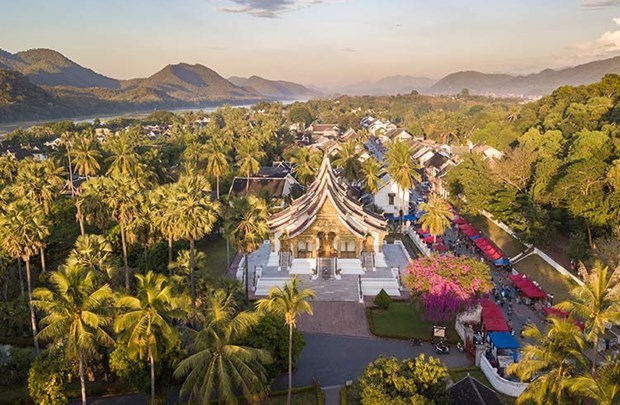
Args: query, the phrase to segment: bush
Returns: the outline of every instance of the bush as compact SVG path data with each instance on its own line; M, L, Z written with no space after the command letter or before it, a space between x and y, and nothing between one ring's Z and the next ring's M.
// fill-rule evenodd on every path
M384 310L388 309L392 302L391 298L383 288L379 292L374 299L374 304L381 309Z
M239 344L255 348L268 350L274 359L273 363L265 366L271 378L275 377L287 369L288 365L288 328L283 318L272 314L265 314L261 319L256 326L253 327ZM305 345L303 334L294 328L293 335L293 362L295 362Z
M394 357L390 358L380 357L368 366L360 377L354 389L359 393L362 405L383 404L450 404L450 399L447 389L446 382L448 375L446 367L437 359L429 356L428 361L423 353L415 359L407 359L400 361Z
M31 348L22 348L7 346L0 346L0 377L0 385L5 385L20 384L27 381L29 368L33 358L34 358L34 350Z
M30 396L36 404L42 404L51 405L58 404L66 404L68 401L65 391L68 375L71 371L71 366L66 359L64 350L60 349L54 349L45 351L38 355L28 373L28 389Z

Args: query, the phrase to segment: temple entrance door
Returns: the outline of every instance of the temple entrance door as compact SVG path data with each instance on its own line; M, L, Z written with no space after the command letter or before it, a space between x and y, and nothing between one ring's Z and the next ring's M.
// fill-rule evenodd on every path
M327 232L319 232L317 236L319 240L320 245L319 246L318 253L319 257L334 257L334 245L335 233L333 232L325 233Z

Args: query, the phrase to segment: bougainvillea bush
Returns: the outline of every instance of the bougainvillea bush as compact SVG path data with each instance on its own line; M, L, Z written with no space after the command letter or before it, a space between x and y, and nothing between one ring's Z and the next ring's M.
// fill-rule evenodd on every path
M411 291L413 296L417 297L425 310L425 317L430 320L437 321L445 321L452 318L457 312L469 308L483 294L490 292L492 288L491 273L487 265L474 259L465 257L437 256L432 256L419 259L409 264L403 277L403 282Z

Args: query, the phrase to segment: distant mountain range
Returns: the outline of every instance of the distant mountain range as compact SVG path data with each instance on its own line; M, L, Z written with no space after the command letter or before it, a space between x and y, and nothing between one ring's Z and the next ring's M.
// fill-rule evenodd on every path
M129 111L213 106L226 102L234 104L251 103L263 100L288 100L307 99L328 94L371 95L389 95L409 93L414 90L424 94L455 94L466 88L472 94L531 97L544 95L563 85L578 85L596 82L607 73L620 73L620 56L559 70L546 69L538 73L521 76L464 71L448 75L436 82L429 78L410 76L390 76L374 82L363 82L337 89L326 90L291 82L266 79L258 76L225 78L206 66L183 63L168 65L150 77L122 80L105 76L72 61L57 51L46 49L34 49L13 54L0 49L0 122L118 113Z
M620 73L620 55L609 59L601 60L559 70L546 69L538 73L528 75L518 76L503 74L489 74L473 71L466 71L454 73L446 76L434 84L424 92L428 94L455 94L466 88L473 94L504 96L519 96L532 97L545 95L550 93L555 89L564 85L570 85L574 86L588 84L599 81L605 74L614 73Z

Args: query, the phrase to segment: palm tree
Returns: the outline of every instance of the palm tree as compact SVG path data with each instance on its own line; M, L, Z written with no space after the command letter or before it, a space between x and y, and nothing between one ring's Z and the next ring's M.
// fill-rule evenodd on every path
M248 254L254 251L263 243L267 236L269 230L267 222L269 214L266 203L261 199L251 195L231 200L230 205L226 208L224 226L224 231L227 238L237 249L237 251L243 254L245 267L244 271L245 291L246 301L249 299Z
M294 172L301 184L308 185L313 181L322 161L322 154L318 151L311 152L308 148L300 147L290 156L290 161L294 166Z
M357 151L357 143L354 141L346 141L341 147L333 163L334 166L342 169L342 174L344 178L351 182L358 178L358 174L361 168L361 163L359 159L359 154Z
M373 157L371 157L362 163L362 178L365 184L365 186L368 192L374 195L378 190L381 185L382 181L380 175L383 168L381 164Z
M105 160L111 163L110 164L107 174L113 174L126 177L130 176L134 177L140 164L140 158L136 150L137 145L135 139L129 131L124 131L119 134L106 140L105 146L111 155Z
M271 357L268 351L234 344L243 338L258 321L256 314L245 311L238 313L232 294L227 294L217 289L208 299L204 328L195 335L192 346L195 353L180 362L174 373L175 378L186 377L181 388L180 397L192 403L210 403L216 393L219 397L219 402L236 403L236 394L239 389L247 399L263 392L268 382L267 374L263 365L271 362Z
M82 188L82 195L81 197L86 204L87 218L92 222L98 222L104 219L100 217L105 215L106 211L119 225L121 240L123 261L125 274L125 288L129 290L129 270L127 252L127 234L128 226L136 215L138 209L143 199L143 195L140 193L138 183L133 179L128 176L118 175L114 175L109 177L92 178L85 182ZM104 211L100 211L103 207Z
M44 216L50 216L52 204L60 194L64 181L62 177L62 173L63 169L52 159L48 159L42 162L31 160L25 160L20 164L15 183L13 185L13 190L16 196L32 201L42 207ZM46 268L45 261L45 243L41 243L39 251L40 255L42 271L45 272Z
M18 162L14 155L6 153L0 156L0 178L5 182L12 183L15 176L17 172L18 166Z
M414 185L413 180L420 181L421 177L414 167L412 158L413 154L412 148L403 142L394 142L389 147L385 155L385 158L388 165L387 169L389 176L399 185L399 192L407 193L412 186ZM404 214L403 200L404 202L404 195L402 196L400 212Z
M249 189L249 179L251 175L257 173L260 169L260 159L263 159L266 155L262 149L260 144L252 139L246 139L240 143L237 149L237 161L239 172L245 174L247 178L246 185L246 193Z
M101 154L97 148L97 144L91 131L86 131L76 137L71 150L72 161L73 161L75 171L79 174L87 178L96 175L100 168L99 159L101 158Z
M150 193L150 197L153 207L152 215L151 219L155 228L167 240L168 246L168 263L171 263L173 259L172 254L174 240L177 235L177 230L175 222L177 218L175 207L172 203L172 195L174 191L172 184L165 184L156 188Z
M437 195L432 195L427 202L420 205L419 209L425 213L418 219L418 222L422 228L427 230L434 236L434 242L436 242L437 235L441 235L450 227L452 214L451 213L449 204Z
M89 356L97 353L97 344L112 345L114 342L104 328L111 323L112 318L109 314L109 307L113 297L112 291L108 284L99 287L96 281L96 276L92 271L76 266L65 266L62 270L53 272L49 278L53 289L37 288L33 294L35 299L32 305L46 314L40 323L44 326L38 336L43 339L49 338L64 345L69 359L78 361L81 389L82 403L86 405L85 369Z
M266 311L284 317L286 324L289 328L288 363L288 389L287 404L290 405L292 396L292 353L293 331L295 327L297 316L306 313L313 315L312 308L308 300L315 298L314 293L308 289L298 290L299 280L295 275L289 283L285 283L284 288L274 287L269 293L268 298L259 300L256 307L260 311Z
M67 259L67 266L72 267L78 267L92 272L98 280L111 279L116 269L113 258L113 250L111 244L101 235L87 235L83 237L78 235L75 244Z
M206 170L208 176L215 177L216 181L216 195L219 200L220 194L220 178L229 171L229 165L226 154L224 152L224 145L220 142L212 138L206 146L206 153L207 165Z
M202 160L203 149L201 144L197 142L193 142L188 144L183 152L182 156L184 171L185 175L199 175L198 171Z
M620 362L616 359L608 359L608 361L601 365L594 371L577 377L572 380L570 389L575 393L594 401L599 405L612 405L620 403Z
M586 275L584 286L578 286L570 291L571 299L556 305L560 309L568 311L575 317L584 320L587 340L593 343L594 349L593 367L596 366L599 336L605 332L607 324L620 324L620 267L611 272L608 267L604 267L598 262L590 273Z
M37 329L35 313L32 303L32 280L30 268L30 258L39 251L44 239L48 236L49 231L44 221L44 216L41 207L30 201L16 200L4 207L0 217L0 241L2 247L11 257L25 261L26 267L28 294L31 317L31 323L35 348L38 353L39 347L37 337Z
M538 404L549 403L570 403L570 388L572 384L572 378L587 368L587 360L583 353L585 346L585 342L582 331L571 320L552 317L546 334L542 333L536 326L527 326L524 332L525 337L533 340L535 344L528 344L521 349L521 358L519 362L512 365L508 368L508 373L517 375L523 382L534 378L519 397L516 403L528 403L525 401L533 401Z
M173 296L171 284L165 276L150 271L144 275L136 274L136 296L127 295L118 299L117 305L122 311L114 323L114 330L120 334L120 338L127 346L129 355L141 358L147 357L150 365L151 393L151 403L155 404L155 361L159 356L160 351L172 346L178 341L178 332L172 325L172 319L178 318L182 315L186 300L184 296Z
M190 282L192 303L194 306L196 298L194 269L195 267L195 241L211 233L216 222L221 208L219 202L215 201L211 201L211 189L209 183L204 176L182 176L174 186L170 202L172 210L177 219L170 219L174 222L176 229L176 236L181 239L185 239L189 241L190 247Z

